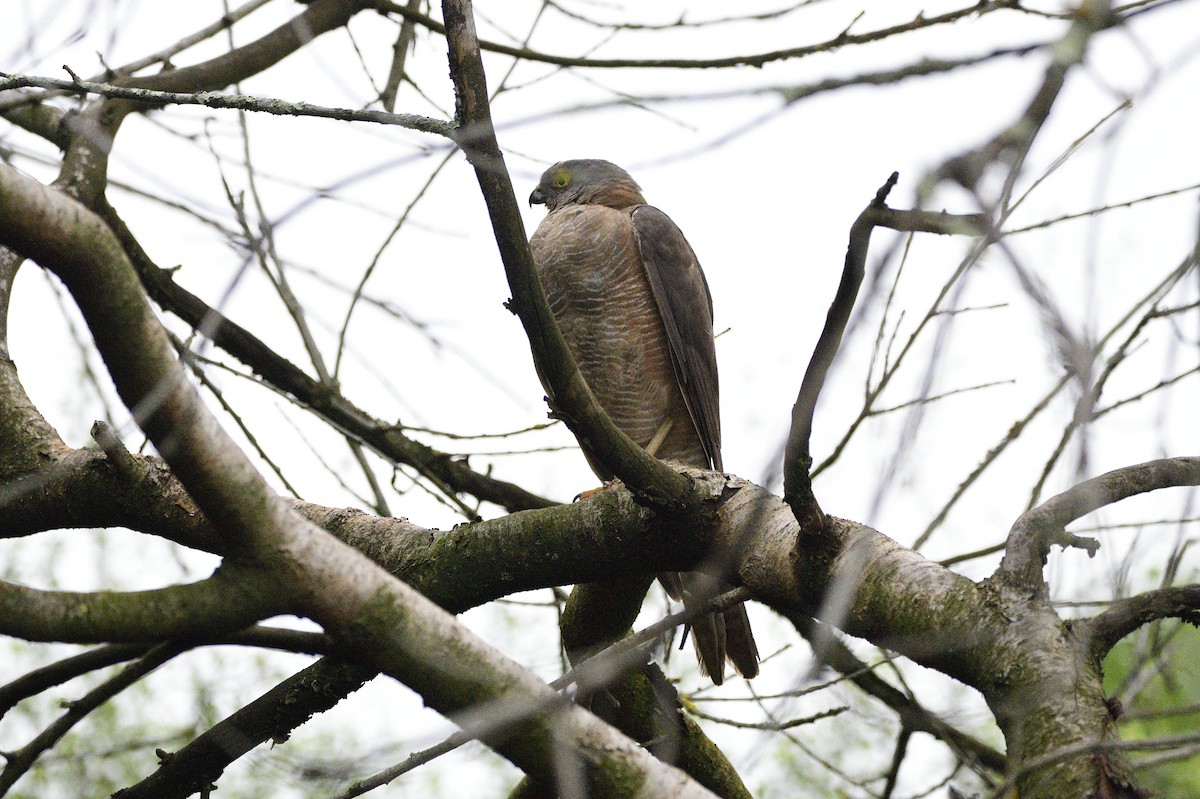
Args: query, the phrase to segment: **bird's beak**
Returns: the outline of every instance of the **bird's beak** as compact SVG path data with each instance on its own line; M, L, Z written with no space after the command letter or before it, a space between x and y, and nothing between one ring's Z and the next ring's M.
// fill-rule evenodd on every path
M540 188L535 188L529 197L529 202L530 206L537 204L546 204L546 199Z

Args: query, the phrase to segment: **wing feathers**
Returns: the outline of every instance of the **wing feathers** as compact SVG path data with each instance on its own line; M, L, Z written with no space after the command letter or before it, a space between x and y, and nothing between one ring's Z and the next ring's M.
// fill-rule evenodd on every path
M718 378L712 327L712 302L707 283L694 252L681 231L667 215L653 206L641 205L633 208L631 216L648 281L665 328L673 367L688 410L705 452L714 469L722 469Z

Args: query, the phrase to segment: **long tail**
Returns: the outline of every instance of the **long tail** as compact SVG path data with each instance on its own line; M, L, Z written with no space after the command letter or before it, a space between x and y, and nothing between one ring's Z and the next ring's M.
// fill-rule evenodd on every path
M759 655L744 605L739 604L720 613L708 614L694 621L690 630L702 673L709 676L717 686L723 683L725 660L729 659L738 673L748 679L757 676ZM712 596L713 577L697 572L660 574L658 578L672 598L686 602L693 596ZM721 585L718 590L730 590L733 585Z

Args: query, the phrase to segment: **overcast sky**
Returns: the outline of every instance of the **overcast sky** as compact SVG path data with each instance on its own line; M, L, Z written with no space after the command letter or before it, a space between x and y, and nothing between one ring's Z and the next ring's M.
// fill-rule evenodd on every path
M546 165L565 158L601 157L625 166L688 236L706 271L715 303L726 469L755 481L770 479L803 371L838 281L850 224L893 170L902 176L890 204L906 208L926 171L1015 123L1041 79L1048 55L1004 58L942 76L829 92L786 107L771 87L798 86L1059 38L1067 22L1001 11L882 43L735 70L560 70L554 66L487 57L494 115L518 198L525 198ZM331 365L348 295L415 197L406 224L383 251L366 291L400 313L361 306L351 324L340 377L345 395L379 418L455 433L498 433L544 423L545 407L519 322L501 306L509 293L472 171L457 153L425 189L448 150L444 139L391 127L250 115L246 119L263 211ZM931 405L915 439L906 437L905 412L868 421L816 487L826 511L872 524L910 545L963 479L1062 375L1056 342L1016 279L1014 262L1042 283L1054 306L1080 336L1101 336L1187 252L1197 233L1196 189L1172 197L1008 239L1013 262L992 251L944 308L989 308L935 320L880 404L885 408L910 401L927 378L937 330L945 330L930 394L996 383ZM1095 40L1086 67L1076 70L1028 160L1017 196L1041 179L1008 221L1008 229L1200 183L1200 3L1178 2ZM235 113L174 106L124 124L112 157L110 198L153 258L184 284L312 372L294 327L259 271L209 223L237 228L221 180L237 192L249 189ZM531 2L479 3L479 35L556 54L611 58L708 58L770 51L872 30L957 8L945 2L850 4L829 0L768 21L649 31L597 29ZM220 17L221 3L7 2L0 31L0 70L62 78L63 63L82 75L148 55ZM22 270L11 318L12 352L32 397L73 445L85 445L88 426L103 410L81 376L78 317L38 269ZM333 33L240 88L246 94L361 108L386 76L396 26L364 13L344 32ZM344 443L277 397L234 376L212 374L305 499L330 505L359 504L320 464L328 461L359 495L366 490ZM1074 446L1046 482L1050 493L1111 468L1198 449L1195 375L1168 398L1155 395L1100 423L1088 438L1087 461ZM924 551L942 558L997 543L1022 510L1077 394L1066 393L1046 421L962 501ZM563 501L596 482L562 426L545 432L472 442L422 437L443 450L486 452L564 447L531 457L476 455L473 465ZM899 350L972 243L925 235L912 242L881 339ZM1054 556L1050 573L1063 597L1110 595L1117 572L1144 576L1175 538L1171 534L1106 538L1096 562L1077 552ZM829 454L859 410L883 309L880 295L848 343L818 411L813 450L818 463ZM1149 331L1143 350L1112 380L1113 401L1196 364L1195 316L1168 333ZM397 109L445 119L453 107L442 38L421 30L408 64L416 85L402 90ZM731 14L731 3L572 4L597 19L648 22L713 19ZM0 122L0 145L14 165L48 182L57 174L55 149ZM432 527L453 524L462 517L398 477L391 511ZM235 43L243 44L297 13L296 4L272 1L236 28ZM963 213L979 210L963 191L940 190L927 207ZM1130 503L1119 511L1144 520L1181 512L1174 496L1167 503ZM221 35L176 58L180 66L223 52L230 43ZM996 561L987 558L960 566L972 578L989 574ZM155 575L133 571L121 585L161 584ZM473 619L488 636L496 616L483 610ZM779 3L741 3L737 13L777 9ZM880 231L872 250L882 254L897 238ZM534 206L524 217L531 234L545 210ZM556 655L541 650L536 667L551 672ZM1051 166L1094 128L1064 165ZM185 206L187 216L142 193ZM741 757L752 760L753 739L740 745ZM633 97L674 101L616 103Z

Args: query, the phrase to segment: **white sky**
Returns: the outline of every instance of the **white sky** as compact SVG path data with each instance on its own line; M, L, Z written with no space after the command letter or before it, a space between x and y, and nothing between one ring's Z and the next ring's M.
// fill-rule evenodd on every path
M782 111L773 95L559 113L622 95L686 95L808 83L1060 36L1065 23L1005 11L888 42L755 68L721 71L563 71L541 64L518 64L493 110L518 197L526 197L545 165L569 157L604 157L630 169L650 199L680 223L704 265L714 296L720 367L726 468L761 481L777 457L799 382L841 270L849 226L893 169L902 175L890 204L905 208L925 171L1015 122L1041 77L1045 56L1008 59L946 76L825 94ZM425 324L441 344L369 307L357 310L342 378L345 395L380 418L460 433L506 431L546 420L520 324L501 306L508 289L472 171L456 155L410 214L410 222L386 251L367 289ZM826 511L871 523L903 543L911 543L959 483L1061 374L1044 329L997 251L973 272L959 305L1005 307L958 316L934 385L934 393L1001 380L1004 384L933 405L885 500L871 516L878 480L901 439L902 415L869 422L816 487ZM1076 71L1031 156L1018 193L1127 96L1134 100L1036 188L1011 220L1011 227L1200 183L1197 2L1181 2L1098 39L1086 67ZM260 191L283 259L352 286L446 150L444 141L395 128L252 115L247 119ZM224 177L236 192L248 188L234 113L177 107L125 124L112 159L112 201L161 267L180 265L179 282L217 304L242 262L210 227L118 188L123 183L167 197L226 225L234 224L209 147L223 156ZM1196 190L1176 197L1014 238L1013 249L1076 329L1103 332L1184 255L1196 236ZM220 16L220 3L8 3L0 30L0 70L61 77L63 62L82 75L132 60L175 41ZM771 50L879 28L955 8L951 3L847 4L831 0L768 23L608 36L547 11L530 43L545 52L600 57L711 57ZM30 393L70 442L81 447L98 408L78 369L78 353L43 274L29 266L21 273L10 321L13 354ZM365 489L343 443L271 395L226 375L213 374L306 499L330 505L357 504L320 466L314 446L358 492ZM1020 511L1070 409L1060 400L1051 420L1041 423L963 501L925 551L939 558L997 543ZM1104 420L1091 435L1089 475L1165 455L1196 454L1198 382L1193 374L1170 398L1154 395ZM336 106L361 106L374 96L346 34L338 31L241 87L243 93ZM1170 527L1104 534L1098 559L1055 552L1048 572L1059 596L1091 599L1109 596L1121 565L1136 584L1161 560L1177 533ZM818 412L813 452L820 462L859 410L879 308L845 350ZM1113 379L1111 399L1133 394L1196 364L1196 315L1148 330L1144 347ZM913 243L890 318L906 338L969 243L921 235ZM577 450L524 458L476 456L473 465L563 500L596 482ZM294 327L254 266L231 293L225 311L311 372ZM406 86L397 109L444 118L452 106L442 38L421 32L409 68L433 106ZM289 273L330 363L347 296L295 269ZM598 17L641 20L704 19L730 14L728 2L577 6ZM365 13L350 26L355 43L377 85L385 77L396 27ZM540 3L480 3L480 35L499 41L525 38ZM165 571L71 565L59 577L75 587L162 585ZM516 649L493 608L466 615L472 627L549 675L558 666L552 645ZM29 156L56 157L53 148L0 124L0 146L16 151L12 163L48 182L56 171ZM415 489L389 499L393 512L434 527L461 520ZM472 445L428 437L439 448L524 449L573 443L563 428ZM1105 511L1104 520L1166 518L1183 511L1183 491ZM741 735L732 746L753 787L769 797L772 765L754 756L762 741ZM274 1L236 28L242 44L297 13L297 5ZM883 400L885 406L910 400L928 364L925 343ZM795 665L774 672L769 663L754 687L764 691L793 684ZM930 208L974 212L962 192L943 191ZM175 60L183 66L226 49L219 36ZM1047 490L1058 491L1075 481L1073 454L1052 475ZM351 719L381 696L366 692L335 712ZM763 613L755 625L790 642L796 637ZM488 57L489 83L495 89L510 60ZM975 719L986 714L954 694L945 701ZM986 576L994 559L962 565L969 577ZM927 775L905 773L904 791L929 786ZM762 123L717 147L712 143L761 116ZM330 187L336 198L305 204L315 187ZM372 687L395 701L413 702L403 689ZM531 233L545 211L533 207L524 218ZM881 254L894 238L881 230L872 251ZM743 3L737 9L772 9L776 3Z

